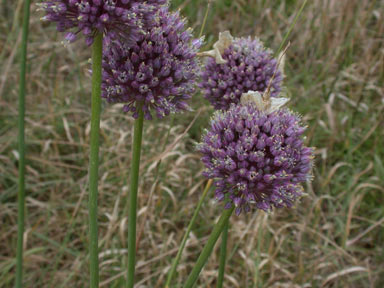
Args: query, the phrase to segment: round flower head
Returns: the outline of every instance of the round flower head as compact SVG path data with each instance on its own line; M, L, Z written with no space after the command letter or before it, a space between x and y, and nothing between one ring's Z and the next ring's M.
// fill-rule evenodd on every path
M271 97L275 97L280 93L283 76L282 69L278 69L276 59L273 59L271 51L264 48L263 44L258 39L246 38L233 38L228 31L219 34L219 41L214 44L214 49L200 54L203 56L211 56L207 61L202 76L202 82L200 86L203 90L204 96L213 105L215 109L227 110L232 103L239 104L241 95L251 90L254 91L264 92L269 85Z
M306 147L303 142L302 135L305 129L300 123L300 117L289 110L273 104L260 110L259 105L250 101L241 101L244 103L238 105L232 104L228 111L216 111L211 121L210 128L206 131L202 141L198 146L198 150L203 154L202 160L206 167L204 175L215 180L216 189L215 196L220 201L225 199L225 195L228 194L226 208L234 202L237 216L243 211L247 212L253 207L267 211L274 207L291 207L295 199L302 195L303 190L301 183L309 179L312 164L313 154L312 148Z
M134 44L128 47L116 40L105 44L105 50L103 62L103 73L102 96L112 103L125 103L124 111L133 113L134 118L138 115L138 107L142 108L146 119L151 119L154 111L159 119L170 113L190 109L186 102L194 92L196 82L199 72L199 65L196 54L202 43L200 39L193 39L191 29L184 29L185 23L177 13L169 13L166 7L160 9L154 17L154 26L150 28L144 36Z
M76 39L76 35L81 32L85 35L87 44L91 45L94 37L97 31L104 33L111 31L119 34L130 41L132 41L142 33L143 21L150 19L158 5L166 4L167 0L46 0L38 5L46 12L46 16L41 19L57 23L57 30L61 32L65 31L69 31L66 36L66 42L72 42Z

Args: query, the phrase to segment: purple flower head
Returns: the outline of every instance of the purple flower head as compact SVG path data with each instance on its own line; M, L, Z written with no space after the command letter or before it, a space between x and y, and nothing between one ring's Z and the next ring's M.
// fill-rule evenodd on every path
M97 31L104 33L113 31L124 38L129 41L134 41L139 35L143 33L143 24L149 25L146 20L150 20L153 16L152 15L159 5L165 4L168 0L46 0L38 5L47 13L42 19L48 21L56 22L58 32L68 31L65 38L67 42L71 42L75 41L77 33L82 32L86 38L86 43L90 46Z
M134 44L127 46L118 40L104 41L102 97L111 103L125 103L124 111L133 113L134 118L138 116L138 105L143 111L146 119L152 119L152 112L156 113L157 117L161 118L168 114L189 109L186 100L190 99L195 90L196 80L199 74L199 65L196 55L202 43L202 39L193 39L192 29L184 29L185 21L180 18L178 13L170 13L166 7L162 7L154 17L155 21L154 25L148 29L147 33Z
M263 44L258 39L246 38L233 38L228 31L219 34L219 41L214 44L214 50L201 53L204 56L212 56L207 59L204 71L202 73L202 81L200 86L203 90L204 96L216 109L228 110L232 103L239 104L241 95L251 90L254 91L264 92L272 80L270 88L270 93L272 97L276 97L281 90L283 75L282 69L277 69L277 61L273 57L271 51L264 48Z
M227 193L227 206L232 203L236 206L236 214L247 212L253 207L267 211L274 207L291 207L293 203L303 192L301 183L310 178L313 155L313 149L305 146L302 137L305 128L300 123L300 117L285 108L265 110L261 110L255 105L250 103L236 105L232 103L228 111L216 111L210 123L210 127L203 136L202 143L198 144L198 149L203 155L202 160L206 167L204 174L207 178L215 179L216 190L215 195L219 201L224 200Z

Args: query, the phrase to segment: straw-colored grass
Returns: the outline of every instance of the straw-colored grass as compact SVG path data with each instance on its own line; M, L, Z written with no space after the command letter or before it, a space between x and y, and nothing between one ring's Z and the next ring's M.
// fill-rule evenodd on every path
M261 212L231 217L224 287L384 287L384 147L383 111L384 107L384 2L379 0L311 0L291 33L286 63L286 86L291 98L290 107L303 115L309 126L307 143L317 148L313 182L306 186L307 196L293 209L280 209L268 214ZM27 206L25 240L24 287L87 287L89 280L87 250L88 243L87 186L90 121L90 52L80 40L67 48L59 44L63 37L55 32L55 27L40 22L41 14L32 6L28 69L26 129L27 157ZM145 122L139 192L137 260L137 287L162 287L185 230L206 182L201 175L203 167L194 148L194 141L198 141L212 111L208 103L197 94L192 102L195 112L177 116L169 138L166 151L162 151L170 120ZM103 103L101 129L99 208L100 269L101 287L121 287L125 274L127 214L124 210L128 187L133 120L121 112L121 106ZM0 17L0 287L12 287L14 282L17 227L17 104L18 62L16 49L20 44L20 21L21 1L1 1ZM218 0L213 3L205 29L207 48L215 41L218 32L228 29L236 36L257 35L272 49L278 48L302 1L240 0ZM212 193L201 211L186 247L173 286L181 288L223 207L213 201ZM173 7L179 7L198 33L206 7L206 0L173 0ZM216 249L202 273L197 287L214 287L217 278L219 249ZM160 155L162 160L158 181L154 182ZM201 113L189 128L197 112Z

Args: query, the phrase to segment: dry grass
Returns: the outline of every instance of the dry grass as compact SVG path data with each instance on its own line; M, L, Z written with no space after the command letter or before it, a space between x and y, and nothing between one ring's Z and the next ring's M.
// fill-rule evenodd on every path
M232 218L228 243L230 255L224 287L382 287L384 283L384 257L382 244L384 240L384 137L383 124L384 94L384 2L379 0L311 0L290 37L291 45L287 53L286 84L292 98L291 107L303 114L310 126L307 141L318 148L313 182L307 184L308 195L293 210L281 209L269 214L261 212ZM27 109L27 219L25 237L25 287L87 287L88 279L87 248L87 161L89 149L90 102L89 51L79 42L65 49L60 43L63 35L56 35L53 25L43 25L33 5L30 40ZM187 130L196 113L176 117L164 154L163 148L170 120L146 122L145 127L141 172L138 225L140 231L137 270L137 287L161 287L205 182L201 175L202 165L193 147L213 110L196 95L193 105L201 113L195 123ZM21 1L2 1L0 15L0 176L0 287L13 287L16 243L17 137L16 132L18 64L16 48L19 44ZM100 263L102 287L121 287L126 253L127 221L125 207L133 119L121 113L121 107L104 104L102 118L102 139L100 177ZM208 47L214 41L218 32L229 28L234 35L258 35L272 48L277 49L302 1L220 0L213 5L205 32ZM211 198L203 207L182 259L174 287L181 287L221 210ZM206 6L206 0L174 0L173 6L181 8L193 27L199 30ZM212 256L202 273L197 287L215 287L218 264L218 252ZM162 164L156 181L156 165L162 154Z

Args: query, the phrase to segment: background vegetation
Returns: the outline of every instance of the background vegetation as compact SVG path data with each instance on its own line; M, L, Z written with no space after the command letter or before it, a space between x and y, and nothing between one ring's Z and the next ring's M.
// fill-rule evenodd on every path
M291 45L287 53L285 83L291 98L290 107L301 113L308 124L307 143L317 148L313 182L306 186L307 196L293 209L280 209L268 214L261 212L232 217L228 242L229 256L224 287L384 287L384 281L384 145L383 113L384 105L384 3L380 0L310 0L290 37ZM64 35L57 34L54 26L40 22L41 14L33 4L32 11L28 64L26 135L27 149L27 210L25 240L25 287L88 287L87 247L87 176L90 122L90 81L89 66L90 50L80 41L65 48L61 43ZM171 118L145 122L138 216L137 287L161 287L205 183L201 174L203 167L194 148L194 142L199 140L203 128L207 125L212 109L199 94L193 100L194 112L177 116L167 138ZM18 50L20 43L22 1L2 0L0 18L0 287L12 287L14 280L17 225L17 116ZM127 213L125 207L133 125L132 119L123 113L120 106L103 104L101 135L100 197L99 202L101 287L120 287L125 271ZM217 38L218 32L229 29L236 36L256 35L276 51L303 0L276 1L266 0L217 0L212 4L205 32L207 49ZM175 286L180 287L186 278L222 208L210 197L203 207L182 259ZM185 15L198 35L208 0L173 0L172 5ZM218 248L201 274L197 287L215 287L218 265ZM156 179L156 165L161 158L162 162Z

